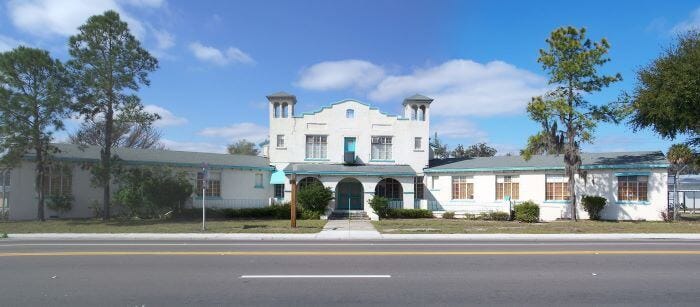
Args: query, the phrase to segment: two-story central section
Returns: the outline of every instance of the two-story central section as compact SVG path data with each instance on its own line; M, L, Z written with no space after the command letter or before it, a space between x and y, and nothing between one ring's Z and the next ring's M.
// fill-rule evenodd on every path
M333 210L363 210L371 213L368 202L374 194L390 199L393 207L413 208L416 199L423 199L423 168L427 167L429 159L429 107L433 99L416 94L403 100L404 114L400 116L386 114L373 107L355 100L343 100L322 108L315 112L296 115L294 111L297 103L295 96L281 92L269 95L270 130L269 159L277 170L272 182L275 186L275 198L289 200L291 192L290 177L295 174L300 188L312 182L319 182L335 191L335 199L328 207Z

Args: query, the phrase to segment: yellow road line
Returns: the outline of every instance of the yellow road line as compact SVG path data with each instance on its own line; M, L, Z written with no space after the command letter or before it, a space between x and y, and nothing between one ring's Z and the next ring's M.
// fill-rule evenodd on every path
M603 250L599 251L593 250L571 250L567 251L79 251L57 252L12 252L0 253L0 257L45 256L468 256L491 255L495 256L502 255L506 256L511 255L700 255L700 250Z

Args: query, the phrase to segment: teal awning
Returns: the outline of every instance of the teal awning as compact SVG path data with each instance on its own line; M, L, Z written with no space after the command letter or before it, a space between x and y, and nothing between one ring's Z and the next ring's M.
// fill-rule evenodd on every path
M270 178L270 184L285 184L286 180L286 175L283 170L280 170L273 172Z

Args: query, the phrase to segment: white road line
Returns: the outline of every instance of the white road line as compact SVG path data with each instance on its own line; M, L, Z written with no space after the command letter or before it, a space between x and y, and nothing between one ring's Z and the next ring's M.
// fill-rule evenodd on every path
M391 275L241 275L240 278L247 279L282 279L303 278L391 278Z
M4 244L0 242L0 247L42 246L184 246L281 246L582 246L621 245L700 245L700 242L694 241L688 241L686 242L578 242L558 243L552 242L546 243L542 242L520 243L12 243Z

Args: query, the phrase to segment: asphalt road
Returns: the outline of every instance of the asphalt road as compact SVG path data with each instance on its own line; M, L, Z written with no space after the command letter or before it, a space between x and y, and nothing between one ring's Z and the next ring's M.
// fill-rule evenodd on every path
M363 242L310 242L120 241L53 241L49 242L4 240L0 242L0 306L149 306L204 305L271 306L386 305L402 306L451 305L617 305L651 306L666 305L700 306L700 241L539 242L397 242L385 241Z

